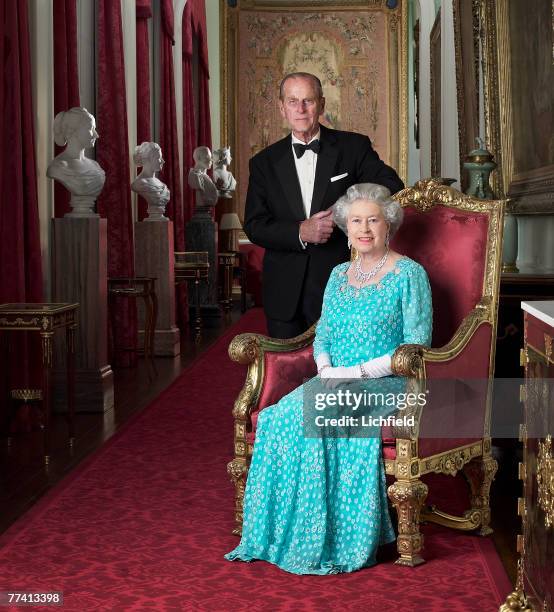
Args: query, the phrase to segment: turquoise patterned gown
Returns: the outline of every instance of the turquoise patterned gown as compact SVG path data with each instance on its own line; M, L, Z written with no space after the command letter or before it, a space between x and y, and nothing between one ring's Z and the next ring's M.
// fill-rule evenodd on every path
M353 571L375 564L378 545L394 541L395 537L388 510L380 437L344 438L333 437L311 438L304 437L302 404L308 385L321 385L317 376L285 396L276 404L261 411L258 421L254 451L245 490L243 531L240 544L225 557L230 560L265 560L295 574L328 574ZM404 256L379 283L358 290L349 285L346 275L349 262L338 265L332 272L325 291L321 318L317 326L314 344L314 358L325 351L330 355L333 366L352 366L386 354L391 355L400 344L409 343L429 344L431 339L432 311L430 288L424 268ZM377 379L384 386L399 379L395 377Z

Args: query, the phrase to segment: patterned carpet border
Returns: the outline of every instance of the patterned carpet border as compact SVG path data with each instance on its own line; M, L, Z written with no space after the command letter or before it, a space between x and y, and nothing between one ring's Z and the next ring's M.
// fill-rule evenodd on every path
M244 381L245 367L229 361L227 347L234 334L263 329L261 313L253 309L195 360L159 397L118 431L103 447L86 459L49 494L44 497L0 539L1 590L64 591L64 610L87 611L181 610L199 612L274 612L279 611L306 612L390 610L437 612L494 611L512 589L490 538L482 538L433 525L424 526L426 563L414 569L394 565L395 547L383 547L377 566L350 574L323 576L292 576L267 563L229 563L222 556L236 545L238 539L230 534L233 527L233 488L225 468L233 453L231 406ZM466 492L457 487L455 478L435 479L432 490L450 511L463 504Z

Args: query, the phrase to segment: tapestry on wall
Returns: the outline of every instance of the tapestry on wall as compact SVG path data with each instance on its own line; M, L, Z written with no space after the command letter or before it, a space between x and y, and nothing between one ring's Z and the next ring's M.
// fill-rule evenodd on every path
M228 141L236 143L240 200L244 204L248 180L248 162L251 157L270 144L290 133L278 110L278 87L283 76L289 72L302 71L314 73L321 79L327 106L321 122L331 128L362 133L369 137L381 158L404 174L404 156L401 152L402 113L400 108L401 62L400 10L391 11L383 3L378 7L344 10L281 10L243 10L238 12L236 62L237 70L234 99L237 117L237 134L228 134Z

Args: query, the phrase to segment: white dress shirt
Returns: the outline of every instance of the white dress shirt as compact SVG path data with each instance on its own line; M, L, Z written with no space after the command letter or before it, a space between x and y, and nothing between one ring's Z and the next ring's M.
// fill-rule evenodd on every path
M310 218L310 213L314 187L317 161L318 155L311 150L306 150L301 158L297 158L294 147L292 147L295 164L298 178L301 190L303 204L305 212L306 218ZM320 138L320 131L307 143L300 140L292 134L292 145L295 143L308 144Z

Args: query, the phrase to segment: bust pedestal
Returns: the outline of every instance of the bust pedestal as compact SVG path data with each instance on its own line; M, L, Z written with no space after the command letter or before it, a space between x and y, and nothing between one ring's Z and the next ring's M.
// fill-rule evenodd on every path
M156 277L156 293L158 300L158 312L154 343L154 355L161 356L176 356L180 354L180 333L175 324L175 295L173 222L148 220L135 223L135 276ZM144 313L143 308L139 306L139 336L144 336Z
M201 206L197 205L193 216L190 221L186 224L185 237L186 247L187 251L207 251L210 266L208 282L207 286L200 285L199 289L200 295L199 300L203 319L205 320L210 317L219 317L221 314L217 298L217 225L213 220L211 214L212 206Z
M106 412L114 406L113 383L113 372L108 362L107 269L107 220L96 217L79 218L73 217L52 219L52 299L57 302L79 302L79 320L75 338L76 398L76 411Z

